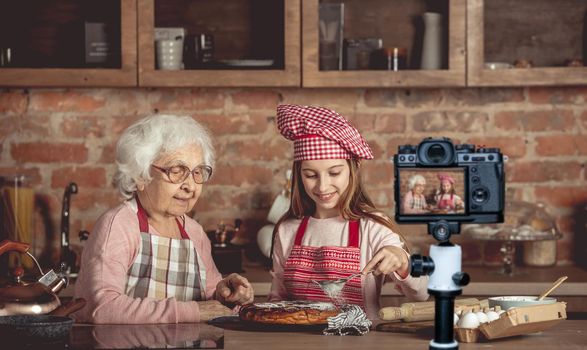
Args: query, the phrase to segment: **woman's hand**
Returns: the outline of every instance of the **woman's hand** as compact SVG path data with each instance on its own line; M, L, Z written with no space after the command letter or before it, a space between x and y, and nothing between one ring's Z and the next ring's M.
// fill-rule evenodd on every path
M226 305L242 305L252 303L254 298L254 292L251 285L247 279L235 273L233 273L220 281L216 287L216 299Z
M212 319L217 317L233 315L233 311L229 308L222 304L216 300L210 300L206 301L198 301L197 303L199 307L200 317L200 322L204 322Z
M404 250L399 247L390 245L381 248L367 264L361 273L365 274L373 270L373 274L377 276L382 274L387 275L396 272L402 278L406 278L409 273L409 260Z

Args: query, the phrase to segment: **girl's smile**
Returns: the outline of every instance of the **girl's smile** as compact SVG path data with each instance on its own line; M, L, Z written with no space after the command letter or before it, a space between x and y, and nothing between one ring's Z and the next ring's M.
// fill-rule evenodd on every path
M333 199L336 194L335 192L331 192L333 193L321 194L315 193L315 196L318 197L319 200L323 202L327 202Z

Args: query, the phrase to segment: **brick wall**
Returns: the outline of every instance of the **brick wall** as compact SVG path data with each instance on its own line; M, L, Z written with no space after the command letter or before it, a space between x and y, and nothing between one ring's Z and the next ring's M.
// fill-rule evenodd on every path
M374 150L375 160L366 162L364 177L369 192L377 204L391 214L393 209L392 164L388 161L400 144L417 143L425 136L447 136L456 141L499 147L510 159L506 166L508 197L531 201L544 201L550 205L564 236L558 243L558 264L571 264L575 253L585 252L580 243L585 243L584 210L587 200L585 165L587 161L587 88L511 88L465 89L213 89L87 89L71 90L51 89L7 90L0 92L0 175L24 174L37 195L36 235L57 247L62 197L65 186L72 180L79 185L79 193L72 196L71 241L77 245L77 231L91 228L97 216L120 201L112 184L114 145L122 130L137 119L152 113L171 113L192 116L210 128L214 135L218 158L214 179L205 186L204 193L196 207L195 216L208 230L222 220L230 222L237 218L243 218L249 236L253 237L262 224L273 198L280 190L291 162L291 146L277 132L274 123L275 106L281 102L331 107L347 117L359 128ZM498 245L474 241L466 237L458 237L457 241L464 245L465 261L495 263L499 260ZM422 226L403 226L408 239L415 248L425 251L431 241Z

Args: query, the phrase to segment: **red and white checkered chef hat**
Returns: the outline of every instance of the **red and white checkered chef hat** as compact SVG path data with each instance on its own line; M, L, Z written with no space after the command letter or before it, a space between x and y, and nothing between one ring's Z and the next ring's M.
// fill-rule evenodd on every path
M455 182L454 178L447 174L438 174L437 176L440 182L449 182L450 184L454 184Z
M373 155L370 147L361 135L346 119L334 111L326 108L309 106L289 105L284 104L277 107L277 126L283 136L288 139L294 141L294 160L345 159L358 158L373 159Z

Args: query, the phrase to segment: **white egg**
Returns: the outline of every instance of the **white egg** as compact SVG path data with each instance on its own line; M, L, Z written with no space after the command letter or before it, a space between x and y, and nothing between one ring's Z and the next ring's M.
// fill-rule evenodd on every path
M488 317L488 322L491 322L495 320L499 319L499 316L497 312L493 311L489 311L486 313L487 319Z
M454 313L453 320L453 325L456 326L459 320L459 317L457 313Z
M473 329L478 328L479 324L479 320L476 314L472 312L467 312L466 314L461 317L458 323L458 326L462 328L466 328Z
M480 324L486 323L489 322L489 321L486 314L483 312L479 311L475 313L478 319Z

